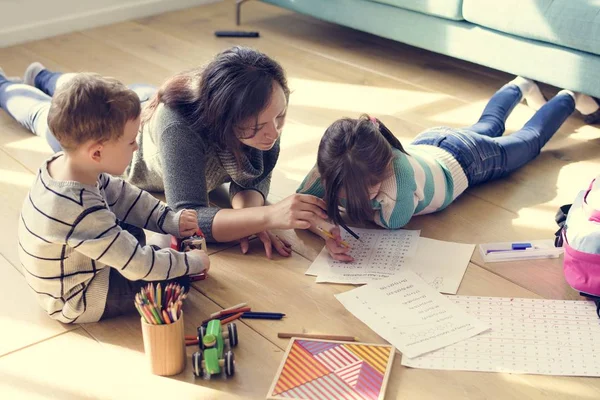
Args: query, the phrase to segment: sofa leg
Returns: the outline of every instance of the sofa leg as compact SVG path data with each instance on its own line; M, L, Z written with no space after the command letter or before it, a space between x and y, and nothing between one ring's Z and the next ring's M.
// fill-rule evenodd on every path
M238 27L241 23L241 8L242 4L249 0L236 0L236 25L238 25Z

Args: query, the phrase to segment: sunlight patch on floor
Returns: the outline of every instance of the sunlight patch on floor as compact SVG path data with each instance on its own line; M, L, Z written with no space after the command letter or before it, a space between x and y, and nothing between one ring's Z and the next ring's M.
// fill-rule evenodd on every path
M35 177L33 174L14 171L10 171L5 169L0 169L0 184L6 184L24 187L29 188L33 182Z
M45 141L41 138L33 135L29 135L29 137L9 142L3 145L6 148L11 149L32 151L37 153L41 153L47 155L48 157L52 155L52 152Z
M543 390L545 395L551 398L559 393L573 399L597 399L598 391L594 388L581 383L575 380L564 377L546 376L540 376L530 377L526 375L502 373L498 375L510 385L522 385L534 389L532 382L527 382L525 377L531 378L535 380L535 391ZM564 380L569 379L567 384Z
M404 112L411 109L449 98L449 96L439 93L414 90L386 88L362 85L339 83L311 80L291 77L289 81L292 92L290 99L290 105L317 107L347 112L364 113L391 114Z

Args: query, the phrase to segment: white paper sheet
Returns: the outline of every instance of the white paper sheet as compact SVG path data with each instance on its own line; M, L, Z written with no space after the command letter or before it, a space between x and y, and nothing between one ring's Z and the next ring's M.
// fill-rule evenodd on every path
M411 270L405 270L392 277L381 280L347 292L335 295L337 299L351 312L377 333L399 349L405 356L414 357L441 348L471 337L490 328L464 311L427 284Z
M465 308L471 315L491 325L491 330L466 340L416 358L402 357L402 364L409 367L430 369L500 372L574 376L600 376L600 323L594 302L578 301L458 296L448 296L455 304Z
M473 244L465 244L442 241L420 237L416 254L412 257L404 259L402 269L409 268L418 275L427 283L439 292L450 294L456 294L469 263L475 247Z
M351 263L334 261L330 256L325 246L306 272L307 275L317 275L317 282L361 284L391 276L396 273L405 258L413 256L416 252L420 231L406 230L380 230L352 228L360 236L361 241L356 240L346 232L342 232L342 238L351 245L351 254L355 261Z
M476 245L449 242L419 237L420 231L412 231L406 230L392 231L356 229L364 243L359 242L346 233L342 236L352 245L351 255L357 259L352 263L338 262L332 259L325 246L306 272L307 275L317 276L317 283L332 283L363 284L377 281L388 277L407 268L413 270L431 286L442 293L456 294Z

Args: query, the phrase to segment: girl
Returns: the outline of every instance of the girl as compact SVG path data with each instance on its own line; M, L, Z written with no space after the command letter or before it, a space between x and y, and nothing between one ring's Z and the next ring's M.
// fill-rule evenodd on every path
M325 217L323 200L307 195L293 195L274 205L265 206L265 200L269 192L271 175L278 158L280 136L285 122L289 93L284 71L278 63L264 54L250 48L234 47L219 54L207 66L180 73L167 80L158 90L148 85L137 85L133 88L144 104L141 133L137 139L139 148L125 174L129 182L149 191L164 191L167 202L174 209L194 209L198 215L198 224L210 242L226 242L241 239L242 252L246 253L249 246L247 237L255 233L263 242L267 256L271 258L272 246L283 256L291 255L290 245L268 231L273 229L308 228L314 217ZM34 63L26 70L23 83L11 81L0 73L0 107L32 132L46 138L54 151L61 151L60 146L48 128L47 117L51 99L58 87L75 75L52 72L39 63ZM233 210L209 206L208 193L226 182L230 182L229 193Z
M351 222L373 221L386 229L398 229L407 224L413 215L425 214L442 210L469 187L506 176L535 158L543 147L573 111L580 106L590 113L597 111L597 105L591 97L563 90L546 103L536 83L518 76L493 95L477 123L463 130L444 127L430 129L418 135L411 145L404 147L382 122L372 117L364 116L358 119L343 118L333 123L326 131L320 142L317 163L296 192L314 195L324 199L327 206L327 213L335 224L346 228L340 214L339 206L344 207ZM529 105L539 109L520 131L503 137L507 117L524 96ZM334 237L325 243L330 253L336 260L353 261L347 253L349 248L341 245L338 227L328 227Z

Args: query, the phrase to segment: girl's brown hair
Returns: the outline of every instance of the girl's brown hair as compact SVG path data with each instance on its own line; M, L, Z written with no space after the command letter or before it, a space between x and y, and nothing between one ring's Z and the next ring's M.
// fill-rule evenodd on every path
M196 68L173 76L163 84L144 110L142 124L149 122L160 102L175 110L187 120L191 128L197 132L202 132L208 142L216 144L220 149L229 149L239 159L242 149L240 139L241 124L253 119L256 134L259 114L270 104L274 84L280 85L287 99L290 93L283 68L275 60L256 50L244 47L234 47L220 53L205 67Z
M329 126L321 140L318 151L317 165L325 191L325 196L324 200L327 205L327 213L332 219L335 224L345 226L339 211L339 201L340 191L344 189L346 202L345 207L350 221L359 223L373 219L373 210L369 194L369 188L376 185L386 178L393 158L392 148L405 152L400 142L380 120L363 115L358 119L344 118L336 121Z

